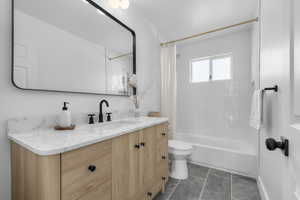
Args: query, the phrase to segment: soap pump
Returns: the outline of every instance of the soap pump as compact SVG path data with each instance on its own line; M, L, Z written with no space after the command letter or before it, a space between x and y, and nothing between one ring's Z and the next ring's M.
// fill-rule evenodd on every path
M64 101L62 110L59 116L59 126L62 127L70 127L71 125L71 113L68 108L67 105L68 103L69 105L69 102L65 102Z

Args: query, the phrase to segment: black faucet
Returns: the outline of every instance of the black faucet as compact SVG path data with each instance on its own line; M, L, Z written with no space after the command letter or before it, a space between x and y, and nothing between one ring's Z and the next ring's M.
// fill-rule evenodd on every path
M109 106L109 104L107 100L102 100L99 105L99 123L103 122L103 117L102 106L104 102L108 108Z

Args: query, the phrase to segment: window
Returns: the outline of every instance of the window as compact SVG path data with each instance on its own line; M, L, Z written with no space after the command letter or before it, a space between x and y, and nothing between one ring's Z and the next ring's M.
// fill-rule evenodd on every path
M206 58L194 59L191 61L190 72L190 81L193 83L205 82L212 81L223 80L227 80L231 79L231 55L226 55L228 56L218 56Z
M208 59L204 59L206 60L199 60L192 62L192 67L191 72L192 78L191 76L191 81L195 83L198 82L209 81L210 68L210 64Z

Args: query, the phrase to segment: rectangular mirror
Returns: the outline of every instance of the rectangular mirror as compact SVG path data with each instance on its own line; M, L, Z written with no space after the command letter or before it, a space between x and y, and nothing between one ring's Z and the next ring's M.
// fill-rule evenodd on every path
M136 73L135 48L135 32L129 28L91 0L13 0L13 49L12 80L15 86L21 89L47 91L81 93L117 95L126 96L132 93L127 83L130 75Z

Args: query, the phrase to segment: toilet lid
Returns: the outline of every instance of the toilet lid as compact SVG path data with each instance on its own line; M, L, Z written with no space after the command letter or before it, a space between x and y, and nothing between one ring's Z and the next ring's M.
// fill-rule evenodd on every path
M175 140L169 140L168 145L170 147L174 149L183 150L188 150L192 149L192 145L189 144L181 141Z

